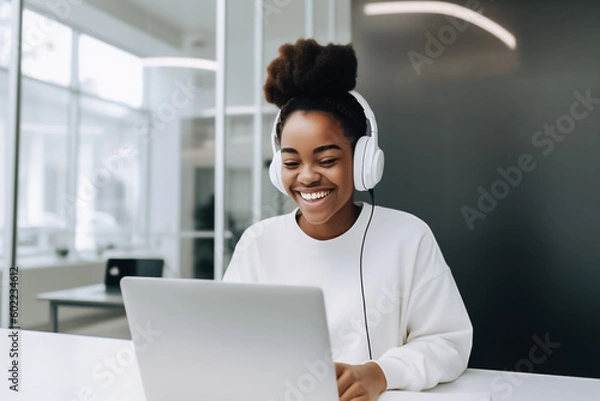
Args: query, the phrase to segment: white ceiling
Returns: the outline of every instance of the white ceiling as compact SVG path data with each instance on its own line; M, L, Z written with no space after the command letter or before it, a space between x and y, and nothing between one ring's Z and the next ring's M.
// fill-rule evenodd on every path
M216 17L216 0L126 0L146 10L151 14L175 27L181 28L181 33L209 33L215 31Z

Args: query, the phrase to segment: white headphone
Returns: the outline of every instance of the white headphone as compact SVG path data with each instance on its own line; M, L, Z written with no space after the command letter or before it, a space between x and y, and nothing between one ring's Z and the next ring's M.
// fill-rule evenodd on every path
M357 191L366 191L375 187L382 177L384 168L384 155L382 150L378 146L378 129L374 114L366 100L355 90L348 92L355 97L363 109L370 126L370 136L365 135L360 137L356 144L354 152L354 185ZM281 110L279 110L274 122L271 134L271 141L273 154L273 158L269 168L270 179L273 185L283 194L288 195L283 185L282 176L282 161L281 152L277 147L277 125L280 121Z

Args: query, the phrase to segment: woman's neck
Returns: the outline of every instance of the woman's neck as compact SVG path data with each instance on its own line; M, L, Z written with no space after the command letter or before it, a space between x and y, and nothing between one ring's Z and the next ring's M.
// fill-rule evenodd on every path
M361 206L357 205L351 200L345 205L334 215L326 222L322 224L316 225L311 224L303 217L301 213L296 216L296 219L300 228L309 236L318 240L327 240L335 238L341 235L350 229L359 217L361 210Z

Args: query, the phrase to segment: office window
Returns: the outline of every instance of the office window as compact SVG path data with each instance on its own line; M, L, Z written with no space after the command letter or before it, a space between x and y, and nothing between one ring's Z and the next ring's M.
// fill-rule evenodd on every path
M18 181L19 198L17 207L18 212L17 251L19 255L38 254L68 242L65 212L60 202L66 191L66 158L68 119L68 90L28 79L30 77L67 87L70 83L72 32L70 28L28 10L23 10L22 67L23 78L22 83L20 155L20 169ZM12 8L10 3L2 2L0 6L0 68L6 68L11 54L11 26ZM0 153L4 154L8 113L8 74L3 69L0 79ZM6 177L5 166L1 162L0 171L0 204L1 208L0 229L5 228L4 207Z
M146 203L145 188L147 165L146 145L138 128L146 126L142 122L148 119L148 113L140 109L143 98L143 72L139 58L25 8L23 13L21 125L17 247L18 257L53 255L58 248L69 248L86 257L108 247L131 248L144 245ZM0 0L0 152L4 152L7 120L8 76L7 69L10 52L11 4ZM4 211L6 174L4 163L0 163L0 208ZM5 223L3 211L0 215L0 241ZM79 59L73 60L73 46L79 49Z
M145 156L145 146L140 132L136 131L143 119L143 114L137 110L84 96L81 96L80 142L78 156L76 250L81 251L95 251L100 252L107 248L116 247L125 248L134 247L141 242L143 235L144 208L140 193L144 179L144 170L141 165Z
M22 73L27 76L54 83L64 86L68 86L70 82L71 70L72 36L72 30L66 26L26 9L23 11L22 60Z
M81 90L109 100L113 100L137 108L141 107L143 98L143 68L139 58L131 54L86 35L81 35L79 41L79 78Z
M22 79L22 103L19 176L18 185L19 196L18 203L18 254L22 256L50 252L55 248L68 246L67 213L64 200L67 194L67 153L69 94L68 90L29 79Z

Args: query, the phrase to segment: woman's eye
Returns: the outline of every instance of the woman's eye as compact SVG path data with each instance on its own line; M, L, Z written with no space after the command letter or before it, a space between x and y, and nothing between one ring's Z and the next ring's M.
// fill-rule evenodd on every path
M289 168L293 168L297 167L299 163L297 162L285 162L283 163L284 167Z
M334 164L337 160L338 159L325 159L320 162L322 166L323 165L326 166Z

